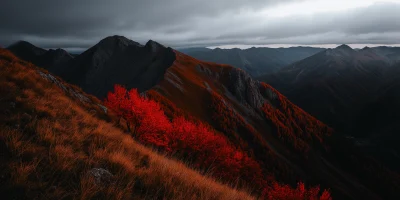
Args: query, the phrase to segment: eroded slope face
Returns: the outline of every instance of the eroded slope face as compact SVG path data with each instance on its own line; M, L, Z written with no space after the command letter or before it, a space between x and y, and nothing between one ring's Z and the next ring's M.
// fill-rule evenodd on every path
M176 59L172 66L168 68L162 81L152 89L147 91L147 95L165 103L170 110L171 115L178 115L186 112L195 117L208 123L224 134L235 144L255 157L268 175L286 183L293 183L297 180L306 180L312 183L318 183L332 188L336 195L343 198L378 198L374 192L379 192L371 184L364 181L359 182L358 177L352 175L354 168L348 169L339 157L347 158L351 156L339 149L352 149L351 145L338 148L337 142L342 140L335 137L331 138L332 130L328 127L293 104L277 91L268 85L254 80L242 70L225 65L203 62L176 51ZM362 162L353 164L361 167L365 159L360 155Z

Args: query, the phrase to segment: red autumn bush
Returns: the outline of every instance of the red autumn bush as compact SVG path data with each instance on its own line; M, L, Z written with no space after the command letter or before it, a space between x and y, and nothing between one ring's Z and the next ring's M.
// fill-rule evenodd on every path
M275 182L271 186L267 187L263 190L262 195L263 199L273 200L277 199L284 200L298 200L302 199L315 200L330 200L332 199L329 191L325 190L323 191L321 195L319 195L320 191L320 187L318 186L307 189L306 188L304 184L305 183L299 182L297 188L293 189L287 185L281 185Z
M201 169L213 169L211 172L217 177L221 178L228 181L233 181L244 175L240 179L248 183L252 183L263 184L263 179L261 167L245 153L239 150L228 142L224 136L215 133L211 128L200 122L192 122L183 117L177 117L170 121L166 116L158 103L141 96L139 94L136 89L128 91L122 86L116 85L113 92L109 93L105 101L105 105L116 112L116 114L127 121L128 130L143 143L152 145L173 153L191 161L197 167Z
M129 132L133 133L134 137L138 137L143 142L161 147L168 151L170 150L168 146L168 139L165 134L171 129L171 124L158 103L154 101L151 101L139 95L136 89L132 89L128 91L123 87L119 85L115 85L114 92L109 92L105 101L105 105L116 112L116 114L125 120L127 124L127 128Z
M128 91L122 86L116 85L113 92L109 92L104 104L127 122L127 129L141 142L147 144L152 145L191 162L197 168L208 171L215 177L230 182L236 181L253 187L258 190L264 188L271 188L266 181L260 165L245 152L235 147L222 135L215 132L212 128L201 122L196 122L188 120L183 116L173 117L172 122L168 119L161 107L156 101L140 96L136 89ZM272 189L264 189L263 192L269 195L264 198L286 197L281 192L297 195L296 191L285 185L273 184ZM315 194L314 190L306 191L307 194Z

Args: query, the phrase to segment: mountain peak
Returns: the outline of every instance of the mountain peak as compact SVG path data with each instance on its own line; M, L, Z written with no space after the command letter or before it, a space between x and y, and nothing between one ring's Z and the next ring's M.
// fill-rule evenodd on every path
M36 55L42 55L46 53L46 50L41 48L37 47L34 45L26 41L21 40L13 44L6 48L17 54L21 54L23 51L25 55L28 52L32 53Z
M353 50L351 47L345 44L343 44L339 46L334 49L347 50Z
M47 53L48 55L52 55L58 57L63 57L72 58L72 57L68 52L63 49L59 48L55 49L49 49Z
M23 40L20 40L10 45L9 47L18 46L34 46L34 45L28 42Z
M157 42L152 40L149 40L146 44L145 46L150 48L152 52L157 52L159 49L164 48L165 48L164 46Z
M371 49L370 47L366 46L363 48L362 49L362 50L366 50Z
M356 51L347 45L345 44L343 44L333 49L328 49L325 51L326 55L337 57L343 57L343 56L347 57L353 55Z
M375 51L371 48L367 46L366 46L359 51L360 52L373 52Z
M107 48L111 47L115 45L120 46L128 46L132 45L141 47L144 46L127 38L123 36L115 35L113 36L109 36L101 40L96 46L101 46Z

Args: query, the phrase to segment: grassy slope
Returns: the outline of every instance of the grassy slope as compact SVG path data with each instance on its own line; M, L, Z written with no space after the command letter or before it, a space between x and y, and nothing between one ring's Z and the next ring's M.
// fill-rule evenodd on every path
M36 67L18 59L6 50L0 49L0 164L0 195L7 198L26 199L38 198L55 199L88 199L92 198L119 199L165 198L170 199L253 199L248 194L220 184L188 168L183 164L160 155L137 143L129 136L125 134L108 122L110 117L106 115L98 105L98 100L89 96L89 103L82 102L64 91L59 87L40 76ZM88 173L91 168L103 168L108 170L114 175L110 183L96 184L95 179ZM68 88L83 94L79 89L64 83L62 84Z

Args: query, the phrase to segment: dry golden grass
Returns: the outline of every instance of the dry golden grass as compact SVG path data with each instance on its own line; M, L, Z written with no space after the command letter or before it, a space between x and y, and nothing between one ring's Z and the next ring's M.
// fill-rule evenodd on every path
M40 76L37 72L37 68L28 63L21 61L4 49L0 49L0 194L2 198L29 199L254 199L247 193L221 184L188 168L185 164L175 161L157 153L137 143L129 136L109 122L110 116L105 115L96 103L100 102L90 95L91 103L83 103L67 94L61 89ZM114 175L109 182L97 183L94 178L89 172L93 168L104 168ZM68 86L73 89L78 90L74 87Z

